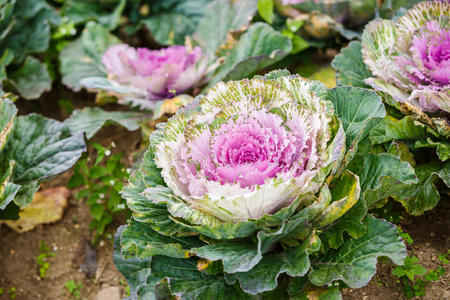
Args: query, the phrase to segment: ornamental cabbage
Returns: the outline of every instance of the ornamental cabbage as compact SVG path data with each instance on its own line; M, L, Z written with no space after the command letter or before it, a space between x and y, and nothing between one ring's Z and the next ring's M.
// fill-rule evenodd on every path
M161 173L165 181L176 197L190 206L214 216L223 221L242 221L261 218L264 214L273 214L281 208L291 205L293 201L301 195L305 197L317 192L343 148L343 137L342 128L337 132L332 131L338 124L326 102L317 97L311 90L312 84L299 78L285 77L278 82L257 79L217 84L206 96L198 100L197 109L181 114L169 120L166 126L155 133L161 140L152 144L155 150L155 164L162 169ZM292 91L299 93L293 95Z
M141 91L148 100L159 100L175 96L200 83L202 78L205 74L208 63L207 59L202 58L202 51L200 47L190 49L184 46L173 46L159 50L150 50L146 48L138 48L136 49L125 44L119 44L108 48L102 57L102 61L107 70L108 76L111 80L116 81L121 84L132 87Z
M449 23L450 11L450 1L431 1L420 3L396 21L379 19L369 23L365 29L362 40L362 53L364 62L374 75L364 81L375 89L389 95L392 102L401 103L411 111L421 111L446 117L450 111L450 27ZM448 135L449 126L447 119L446 130Z
M400 265L407 253L394 225L365 215L368 206L389 196L392 191L407 183L416 182L413 170L394 156L368 154L354 159L359 141L367 136L370 129L386 115L380 98L372 91L350 87L339 87L328 91L323 84L292 75L285 71L274 71L262 77L218 83L164 123L160 123L150 139L150 145L138 169L134 171L122 193L134 215L128 226L120 227L116 236L114 260L118 268L126 277L131 287L132 299L154 299L176 297L180 299L255 299L274 289L286 298L290 295L304 295L315 288L311 285L322 286L341 279L352 287L362 287L374 275L377 255L385 255ZM335 271L335 259L341 257L346 266L344 272ZM334 249L326 255L319 249ZM345 230L352 237L344 240ZM307 280L311 286L303 292Z

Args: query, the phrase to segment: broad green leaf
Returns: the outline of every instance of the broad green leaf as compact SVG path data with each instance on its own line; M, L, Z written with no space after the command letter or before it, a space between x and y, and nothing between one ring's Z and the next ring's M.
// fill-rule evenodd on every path
M65 120L65 123L68 127L73 135L82 133L86 133L86 137L89 139L93 137L105 124L112 123L118 124L131 131L137 130L139 127L139 122L145 115L141 113L137 112L106 111L97 107L89 107L74 111L69 119Z
M121 245L122 253L125 258L134 257L144 258L157 255L162 255L179 258L187 258L190 256L189 249L204 245L197 237L184 237L168 236L162 235L152 230L151 226L147 224L135 221L131 221L129 225L123 230L121 237Z
M373 91L361 88L348 86L339 86L328 91L328 99L332 102L337 116L342 123L346 136L346 147L347 151L342 162L338 173L342 173L346 166L353 158L358 149L358 143L364 139L379 121L385 117L386 112L384 106L380 97Z
M347 47L342 49L340 54L336 56L332 62L332 66L336 71L336 77L338 85L351 85L356 87L369 88L369 87L364 81L364 79L371 77L371 73L367 68L363 60L361 52L361 42L352 41Z
M255 245L241 242L233 242L221 242L220 243L207 245L200 248L192 249L195 255L213 261L222 260L224 268L224 271L228 273L245 272L252 268L262 259L262 255L258 251Z
M13 122L18 110L12 102L12 101L5 97L4 98L0 98L0 150L2 149L5 144L13 126Z
M36 99L42 95L45 91L49 91L51 88L51 79L46 65L38 60L32 57L27 57L23 65L18 69L10 74L9 78L9 82L20 95L27 100Z
M378 201L379 201L395 194L411 184L416 184L418 180L412 167L409 163L402 161L398 158L388 154L383 153L378 155L369 154L362 156L358 155L349 165L349 170L359 176L362 194L362 198L365 202L368 208L376 206Z
M241 288L248 293L255 295L263 292L272 290L277 287L277 280L281 273L285 273L292 277L304 276L308 271L310 267L309 254L308 250L313 239L307 239L300 247L290 248L280 253L267 253L263 258L254 268L246 272L240 272L232 274L226 274L227 282L232 283L237 279L240 283ZM319 248L318 247L314 247L316 252Z
M15 122L13 129L6 145L0 154L0 165L2 169L9 164L10 160L14 160L17 164L14 171L13 182L20 184L25 184L36 180L40 180L63 172L70 168L77 160L85 149L84 141L81 135L71 136L69 129L63 123L35 114L29 114L31 115L18 117Z
M5 20L8 27L2 34L2 38L0 42L0 50L9 49L14 56L14 64L21 64L29 54L43 52L47 50L50 42L50 24L59 24L60 18L51 6L44 0L22 0L18 1L7 1L9 5L13 5L14 9Z
M264 20L270 24L272 24L273 18L274 3L273 0L258 0L257 7L260 15Z
M254 23L249 29L240 39L236 46L230 52L223 62L216 70L209 83L208 88L220 81L235 80L247 77L262 69L271 65L285 57L292 50L292 45L289 39L273 29L268 25L264 23Z
M365 234L367 228L363 221L364 216L366 215L367 211L366 205L361 198L354 206L339 219L330 227L326 229L321 237L324 242L326 241L331 248L336 249L341 246L344 242L344 232L347 232L351 237L355 238L359 238Z
M430 164L420 165L414 169L419 180L417 184L413 184L402 189L393 195L393 198L404 206L407 212L412 215L421 215L426 211L434 208L439 201L440 197L439 192L435 185L439 178L438 174L441 168L439 164L431 163Z
M193 33L196 27L194 23L186 16L174 13L165 13L157 15L142 20L142 22L149 30L155 40L159 43L163 45L183 45L185 41L185 37Z
M107 29L93 22L89 22L83 32L80 38L68 44L60 53L60 71L62 75L62 82L75 91L79 91L82 87L80 84L80 79L91 77L106 77L106 73L101 58L104 52L111 46L121 43L116 37L109 33Z
M71 21L77 24L85 23L89 21L95 21L102 25L109 30L115 29L119 24L120 17L126 5L126 0L119 0L115 1L105 0L96 1L84 0L69 0L64 2L64 4L61 10L61 16L66 17Z
M414 120L409 116L404 117L400 120L397 120L389 116L388 116L377 124L370 133L369 137L373 145L383 143L390 141L394 139L405 140L409 140L424 139L429 136L426 126Z
M211 3L211 0L185 0L177 1L157 0L152 2L150 9L150 15L141 21L149 30L153 38L161 45L184 45L186 37L193 34L202 18L207 10L208 5Z
M210 56L211 61L217 56L217 51L219 47L226 44L228 34L233 31L243 30L243 29L247 28L257 9L257 0L236 1L224 0L215 0L208 5L205 11L204 16L200 21L194 36L195 39Z
M342 122L346 135L346 148L353 147L361 140L368 135L370 131L386 114L381 98L374 92L370 90L355 87L345 86L337 87L329 91L329 98L335 109L335 113Z
M257 299L243 292L236 283L232 285L227 284L222 277L211 276L198 271L197 266L197 261L194 259L186 259L172 258L164 256L155 256L152 260L151 267L153 274L147 281L153 282L159 278L168 278L167 285L170 294L186 300L208 299L227 300L236 300ZM159 300L162 295L155 295Z
M14 203L20 207L23 208L27 206L32 200L34 195L39 189L39 183L36 181L32 181L30 182L25 184L21 184L18 192L15 196Z
M315 261L311 262L311 271L309 275L309 279L314 285L321 286L328 284L336 280L342 280L352 288L359 288L366 285L375 273L376 269L377 258L381 256L388 257L397 265L402 265L406 255L406 248L395 226L381 219L377 219L369 215L366 218L368 229L366 234L362 237L358 239L349 239L337 250L330 250L322 257Z
M130 287L131 292L135 292L138 288L140 286L146 283L146 279L151 273L150 262L151 264L151 257L142 258L134 257L127 259L122 255L121 250L121 240L123 231L126 230L126 226L122 226L118 228L116 233L114 237L114 248L113 259L116 267L123 275L126 279Z

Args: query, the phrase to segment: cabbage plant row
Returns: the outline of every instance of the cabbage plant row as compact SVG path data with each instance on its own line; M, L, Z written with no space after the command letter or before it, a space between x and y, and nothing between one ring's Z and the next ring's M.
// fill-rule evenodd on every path
M62 28L83 29L78 36L69 38L62 43L58 59L62 84L76 92L85 89L96 93L97 104L113 101L130 107L128 112L108 112L96 107L76 110L67 121L61 122L35 114L18 116L12 93L4 94L0 101L0 218L16 218L19 210L30 202L41 181L68 170L85 150L85 138L90 139L106 121L112 120L132 130L139 127L139 120L151 117L158 122L148 140L148 145L121 194L133 214L128 223L118 229L114 241L114 263L130 284L131 299L231 299L341 299L339 287L361 288L375 275L378 257L388 257L394 264L402 265L407 254L405 245L396 226L372 214L372 209L383 207L388 201L398 201L410 215L420 215L436 206L450 189L450 122L450 2L445 0L404 3L400 1L337 1L329 5L313 0L248 1L208 0L182 1L65 1L57 11L43 0L26 7L11 0L1 4L2 44L6 48L1 59L3 90L16 92L24 99L36 98L50 88L49 65L30 55L47 50L48 44L33 48L15 47L14 20L25 14L30 24L43 17L41 33L49 33L53 25L63 37ZM295 54L309 47L326 47L352 40L332 61L338 85L330 90L322 82L304 78L287 70ZM145 47L129 40L144 28L157 46ZM165 121L157 120L164 114L173 114Z

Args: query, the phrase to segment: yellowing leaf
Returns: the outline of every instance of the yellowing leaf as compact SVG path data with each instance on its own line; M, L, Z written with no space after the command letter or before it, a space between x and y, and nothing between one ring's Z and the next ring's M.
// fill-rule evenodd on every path
M4 221L4 223L17 232L22 233L33 229L40 224L46 224L55 222L61 219L65 208L66 208L68 203L67 198L70 192L64 187L57 187L48 189L35 193L32 202L27 207L20 211L19 216L19 220L15 221Z

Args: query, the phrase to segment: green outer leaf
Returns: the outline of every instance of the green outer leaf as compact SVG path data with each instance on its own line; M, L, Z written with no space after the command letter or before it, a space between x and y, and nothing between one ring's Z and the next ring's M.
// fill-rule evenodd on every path
M42 95L45 91L49 91L51 88L51 79L46 65L38 60L30 56L31 57L27 57L23 65L17 70L10 74L9 78L9 82L22 97L28 100L36 99Z
M167 282L167 287L172 295L178 296L181 299L189 300L206 299L230 300L255 299L255 298L245 293L239 288L237 284L229 285L224 281L223 277L218 277L205 274L198 271L197 266L197 260L193 259L186 259L172 258L164 256L156 256L152 258L151 267L153 274L147 280L151 290L152 285L156 286L158 282L162 279L166 278ZM155 297L159 299L165 297L156 293ZM164 292L164 288L160 289L155 289ZM149 297L146 299L152 299Z
M342 280L352 288L359 288L367 284L375 273L377 260L378 256L385 256L390 258L396 265L402 265L406 255L406 248L395 226L381 219L377 219L372 216L368 215L366 219L368 230L364 236L358 239L353 239L347 240L338 250L329 250L328 253L318 260L311 263L311 271L309 275L309 279L314 285L321 286L328 284L336 280Z
M344 157L337 174L342 173L345 168L353 158L358 149L359 142L365 138L376 124L387 114L381 99L375 92L365 89L347 86L342 86L331 89L328 93L328 99L332 102L337 116L342 123L346 136L346 146L347 152Z
M167 12L152 16L141 21L149 30L153 37L159 44L164 45L183 45L185 41L185 37L191 34L195 31L196 25L189 17L176 13Z
M31 182L26 184L22 184L18 192L15 197L14 202L17 205L22 208L26 207L32 201L34 193L38 191L40 186L38 182L37 181L33 181Z
M435 184L438 180L439 176L438 176L441 166L435 163L431 163L429 164L421 165L415 168L415 171L419 180L417 184L410 185L402 189L393 195L393 198L404 206L408 213L412 215L422 215L425 211L433 209L437 204L439 202L440 196Z
M216 53L220 46L226 44L227 34L231 31L243 30L241 28L247 28L256 12L257 6L257 0L236 1L224 0L216 0L209 4L205 11L204 16L200 21L194 34L194 38L210 56L211 61L215 59Z
M254 245L243 242L227 242L207 245L200 248L196 248L191 250L197 256L213 261L222 260L224 268L224 271L228 273L245 272L252 268L262 259L262 255L258 251Z
M120 17L124 9L126 4L126 0L120 0L115 1L117 4L111 12L109 12L109 0L105 1L73 0L65 1L61 11L61 16L66 17L71 21L77 24L84 23L91 20L96 21L110 30L115 29L119 25Z
M179 258L185 258L189 257L189 250L194 247L202 246L204 244L199 241L197 237L185 237L167 236L159 234L151 229L151 227L147 224L135 221L131 221L129 225L123 230L121 237L121 245L122 253L125 258L135 257L144 258L157 255L162 255Z
M349 170L359 176L363 198L368 208L373 207L378 201L393 195L407 186L412 184L416 184L418 180L413 169L409 163L402 161L398 158L384 153L378 154L380 155L368 154L363 156L357 155L349 166Z
M138 130L139 126L138 120L139 121L145 116L143 113L135 112L106 111L97 107L86 107L81 110L77 110L72 113L71 117L64 122L68 127L73 135L82 133L86 133L86 137L89 139L93 137L109 120L124 127L130 131Z
M280 274L285 273L292 277L304 276L308 271L310 267L309 254L308 249L314 237L313 235L311 238L306 240L301 246L289 249L280 253L272 253L265 255L261 261L253 268L247 272L240 272L232 274L226 274L225 277L228 283L232 283L238 278L241 288L245 291L251 294L256 295L263 292L275 289L277 285L277 280ZM314 246L313 251L317 251L320 247L320 243Z
M9 135L13 126L13 123L18 110L10 99L6 98L0 98L0 151L2 150L7 141Z
M412 119L411 116L407 116L401 119L402 120L397 120L389 116L388 116L376 125L370 133L369 138L373 145L388 142L394 139L407 140L425 139L429 134L426 126Z
M126 226L120 226L117 231L114 237L114 248L113 259L115 264L117 268L123 275L126 279L130 287L131 292L133 293L142 285L146 283L146 279L151 275L151 270L150 265L151 261L151 257L143 258L134 257L127 259L125 259L121 252L121 239L123 231L126 230Z
M14 160L17 164L15 168L13 179L15 183L22 184L29 183L36 180L41 180L61 173L73 166L82 153L86 148L82 135L71 136L69 130L63 123L35 114L29 114L31 115L18 117L15 122L13 129L7 143L4 148L0 159L0 168L4 168L9 165L10 160Z
M289 214L284 214L285 218L281 218L279 222L283 222L279 228L257 232L257 245L248 243L226 241L208 245L200 248L192 249L196 255L213 261L222 260L225 272L230 273L245 272L251 269L261 261L263 254L269 251L276 242L282 239L295 231L296 236L308 236L311 226L306 222L312 219L316 215L303 213L301 217L294 216L292 220L286 218L294 211L284 209L292 212ZM258 223L268 225L263 219L257 221ZM292 208L294 209L298 206L293 204ZM273 216L265 216L269 218Z
M140 167L131 174L128 185L125 186L121 194L127 201L128 207L134 212L133 217L137 221L146 223L150 225L152 229L164 235L182 234L188 231L183 227L177 224L169 218L170 215L165 204L154 204L148 201L146 197L141 194L148 187L165 185L164 181L161 176L159 170L154 163L152 151L145 151Z
M181 0L177 1L157 0L152 2L150 9L151 15L140 22L147 27L155 40L162 45L173 45L177 44L181 45L185 43L185 37L193 34L196 29L199 22L206 12L211 0Z
M273 14L274 4L273 0L258 0L257 7L260 15L267 23L272 24L273 18Z
M322 239L328 242L328 244L331 248L336 249L341 246L344 242L344 238L343 233L346 232L353 238L359 238L365 234L367 228L363 221L363 219L367 212L367 209L364 201L360 198L354 206L348 211L329 228L322 234L327 238Z
M14 56L14 64L21 64L29 54L43 52L47 50L50 42L50 24L59 24L61 20L53 8L44 0L22 0L15 1L14 10L10 16L12 18L6 17L5 21L9 27L6 31L2 33L2 38L0 42L0 52L4 49L9 49Z
M356 41L352 41L347 47L342 49L340 54L336 56L332 62L332 66L336 71L336 77L338 85L349 85L357 87L366 88L371 88L363 80L372 76L371 72L367 68L363 60L361 50L361 43Z
M121 43L120 40L111 34L103 27L93 22L89 22L83 32L80 38L68 44L60 53L60 71L62 75L62 82L75 91L79 91L82 87L79 82L81 79L89 77L106 77L106 73L102 62L101 57L106 50L111 46Z
M355 145L366 136L368 135L370 131L381 119L385 117L386 113L384 106L380 97L373 91L355 87L344 86L334 88L329 91L329 98L335 109L335 113L342 122L346 136L346 143L347 149Z
M216 83L222 80L227 81L241 79L250 76L259 70L269 66L285 57L292 50L292 45L289 39L273 29L268 25L264 23L256 23L251 25L247 32L243 34L238 43L231 51L222 64L218 67L205 90L211 87Z

